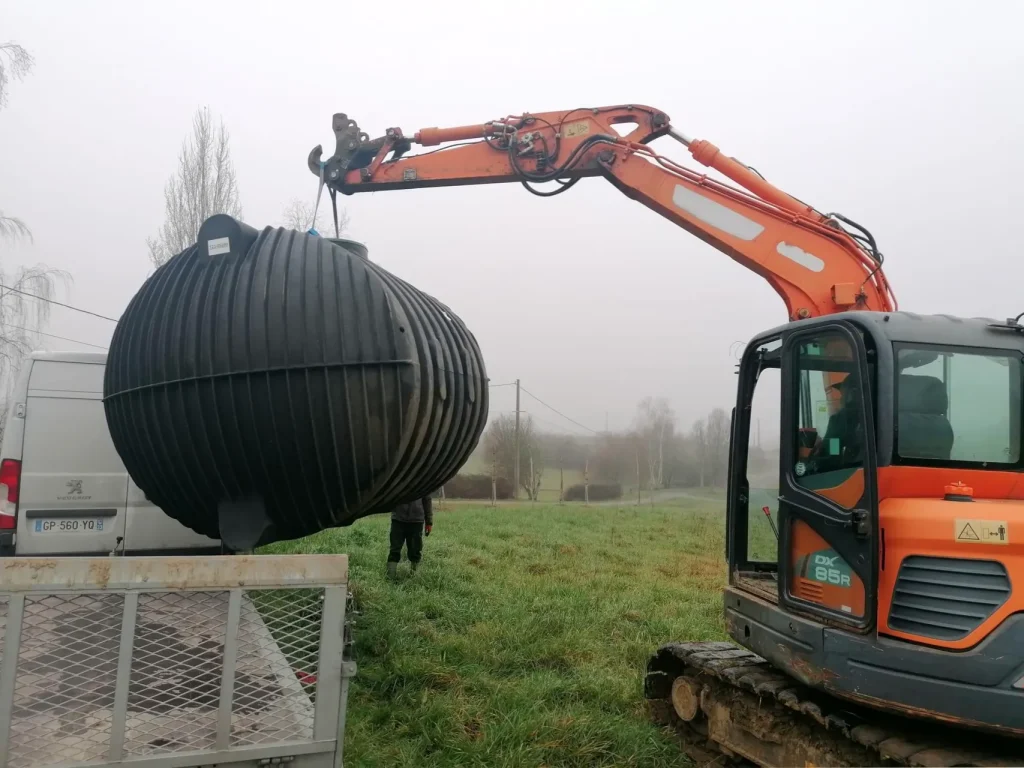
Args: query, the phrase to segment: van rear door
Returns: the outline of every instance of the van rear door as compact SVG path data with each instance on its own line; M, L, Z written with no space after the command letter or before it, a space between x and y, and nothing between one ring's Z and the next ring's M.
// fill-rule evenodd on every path
M17 555L62 555L108 553L115 550L124 537L128 477L109 435L102 400L104 366L100 355L98 362L34 359L29 380L25 413L21 479L17 531Z

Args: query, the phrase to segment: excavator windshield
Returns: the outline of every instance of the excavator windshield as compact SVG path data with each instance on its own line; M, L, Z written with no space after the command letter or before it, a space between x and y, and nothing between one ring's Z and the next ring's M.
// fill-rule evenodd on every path
M897 424L894 456L903 463L922 464L1013 465L1019 464L1021 459L1021 390L1022 368L1020 355L998 350L969 350L905 344L895 344Z

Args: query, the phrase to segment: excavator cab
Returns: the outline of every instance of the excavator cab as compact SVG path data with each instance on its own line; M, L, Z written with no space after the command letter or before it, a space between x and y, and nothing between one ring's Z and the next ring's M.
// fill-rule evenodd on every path
M728 497L726 623L732 638L806 685L878 708L1024 736L1024 591L1012 587L1024 583L1024 485L1020 481L1024 329L1014 324L902 313L852 312L792 323L760 335L746 348L740 364L737 401L733 416Z
M873 339L848 320L798 323L756 339L747 349L740 366L739 398L734 416L728 532L731 584L796 611L805 610L836 623L862 630L871 625L879 546L872 532L877 516L877 457L874 419L868 417L877 394L876 370L877 349ZM771 447L750 442L751 421L771 434Z

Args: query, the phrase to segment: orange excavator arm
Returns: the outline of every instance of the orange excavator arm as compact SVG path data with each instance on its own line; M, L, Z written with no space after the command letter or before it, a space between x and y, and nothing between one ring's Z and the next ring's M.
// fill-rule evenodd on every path
M581 178L602 175L622 191L765 278L785 302L791 320L857 309L895 311L897 303L881 268L883 259L868 231L838 214L823 214L765 181L755 170L725 155L710 142L691 139L673 128L666 113L639 104L511 116L471 126L422 129L409 138L398 127L373 140L343 113L334 115L335 154L324 162L319 145L309 155L309 168L333 194L521 181L533 193L548 196L565 192ZM654 152L647 143L663 135L683 142L696 162L717 171L738 186L723 184ZM531 185L550 181L557 182L553 191L539 191ZM413 144L440 148L409 156ZM623 136L615 126L636 125Z

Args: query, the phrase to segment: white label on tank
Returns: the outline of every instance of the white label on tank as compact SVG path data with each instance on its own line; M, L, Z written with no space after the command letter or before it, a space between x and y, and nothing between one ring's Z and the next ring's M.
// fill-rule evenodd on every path
M231 249L229 236L208 240L208 254L211 256L221 255L229 253Z

